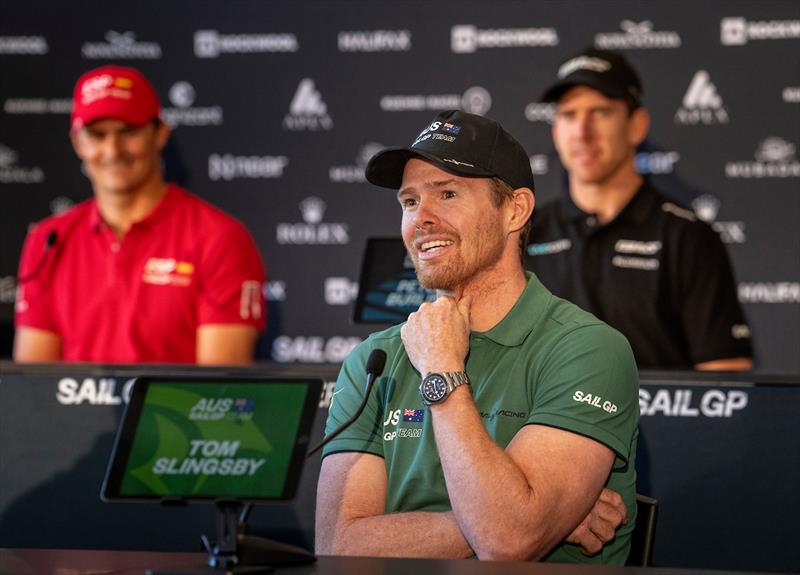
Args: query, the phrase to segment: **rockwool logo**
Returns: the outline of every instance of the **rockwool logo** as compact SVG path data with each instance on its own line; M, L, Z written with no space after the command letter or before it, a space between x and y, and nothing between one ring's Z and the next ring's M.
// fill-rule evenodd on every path
M411 95L387 95L382 97L380 101L380 107L383 111L392 112L419 111L439 111L447 109L460 109L467 112L479 115L485 114L490 110L492 103L491 95L485 88L478 86L473 86L461 94Z
M726 162L725 167L725 175L729 178L757 179L766 178L800 178L800 163L794 158L796 149L795 145L778 137L769 137L762 141L755 153L755 161L744 161Z
M726 17L721 20L720 29L720 40L723 45L745 45L750 40L769 40L792 39L800 38L800 20L747 21L744 17Z
M738 293L739 301L743 303L800 303L800 283L796 282L757 282L755 283L740 283L738 287Z
M361 338L355 337L336 336L329 338L318 336L299 336L295 337L285 336L279 336L273 341L272 358L275 362L288 363L294 362L309 363L340 363L347 357L354 347L361 343Z
M729 122L729 117L715 86L711 81L709 73L704 70L699 70L694 76L683 99L682 105L677 111L674 117L675 123L688 125L703 124L707 125L714 124L723 124Z
M338 33L338 50L341 52L379 52L408 51L412 48L411 39L411 32L408 30L373 30L371 31L343 31Z
M678 33L674 31L653 31L653 23L648 20L637 23L630 20L624 20L619 24L623 32L605 33L600 33L595 36L595 44L598 48L609 49L666 49L679 48L681 44L681 39Z
M282 177L285 169L289 162L288 157L284 156L235 156L231 154L210 154L208 164L209 178L213 181L223 180L228 181L236 179L274 179Z
M306 198L300 202L299 206L304 223L279 223L276 230L277 242L282 245L344 245L349 243L349 226L345 223L323 223L322 220L327 206L323 200L314 196Z
M216 58L224 54L272 53L289 52L295 52L299 50L299 44L295 35L287 33L265 34L221 34L215 30L197 30L194 35L194 53L197 58Z
M323 100L320 92L316 88L313 80L309 78L304 78L300 82L291 102L289 112L284 118L283 123L284 129L293 131L308 130L313 131L333 129L333 122L327 111L327 105Z
M376 154L386 148L383 145L375 142L369 142L361 147L355 161L355 165L349 165L331 166L329 170L329 178L331 182L338 183L362 183L366 182L365 171L368 161Z
M160 59L162 54L161 46L155 42L141 42L136 40L135 33L131 31L120 33L110 29L105 35L106 42L84 43L81 50L82 56L86 59Z
M458 25L451 28L451 50L455 53L473 53L479 49L490 48L545 47L558 45L559 41L558 33L555 28L478 29L475 25Z
M0 183L7 184L36 184L45 181L45 176L43 170L39 167L25 167L16 165L18 157L18 153L0 143Z
M192 107L196 97L196 92L191 83L184 81L178 81L173 84L168 93L169 99L173 106L162 109L162 116L167 123L174 127L181 125L188 126L198 126L219 125L223 124L223 110L220 106Z
M46 38L41 36L0 36L0 55L43 55L48 53L49 49Z

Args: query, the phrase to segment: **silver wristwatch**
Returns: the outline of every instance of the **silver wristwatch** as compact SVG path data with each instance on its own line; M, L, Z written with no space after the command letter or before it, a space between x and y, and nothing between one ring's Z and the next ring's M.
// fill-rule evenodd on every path
M441 403L458 387L462 385L469 385L470 381L466 372L461 371L459 372L453 372L429 373L423 379L420 385L420 393L424 404L431 405Z

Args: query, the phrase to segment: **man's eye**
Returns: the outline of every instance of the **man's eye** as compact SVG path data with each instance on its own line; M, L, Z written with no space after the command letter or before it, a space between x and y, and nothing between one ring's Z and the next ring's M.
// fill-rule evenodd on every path
M442 197L445 199L450 199L455 197L456 193L450 190L446 190L442 192Z
M415 199L411 198L406 198L401 200L401 205L404 209L411 208L417 205L417 201Z

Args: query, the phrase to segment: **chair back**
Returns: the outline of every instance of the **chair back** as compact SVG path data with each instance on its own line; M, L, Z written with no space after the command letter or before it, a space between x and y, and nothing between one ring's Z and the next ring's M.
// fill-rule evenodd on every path
M636 524L631 537L631 547L626 565L647 567L651 565L654 546L657 517L659 504L657 500L643 495L636 494L637 514Z

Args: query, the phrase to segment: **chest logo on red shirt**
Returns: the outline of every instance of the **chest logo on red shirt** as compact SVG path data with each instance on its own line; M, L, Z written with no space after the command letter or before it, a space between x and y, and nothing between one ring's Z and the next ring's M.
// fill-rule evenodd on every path
M148 259L144 266L142 281L149 284L156 285L170 285L184 287L191 285L194 271L194 264L183 261L179 261L173 258L157 258L153 257Z

